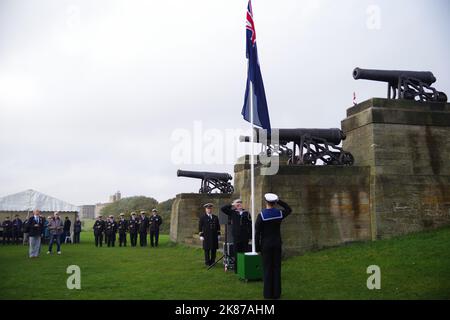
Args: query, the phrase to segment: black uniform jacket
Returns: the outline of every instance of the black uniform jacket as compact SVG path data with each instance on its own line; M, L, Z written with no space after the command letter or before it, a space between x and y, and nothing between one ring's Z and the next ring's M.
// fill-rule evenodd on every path
M13 230L16 232L20 232L22 228L22 226L23 224L21 219L19 218L17 218L13 220Z
M117 229L117 222L113 221L108 221L106 224L105 233L109 235L112 235L116 233Z
M5 220L2 224L4 234L5 233L10 233L12 232L12 228L13 226L12 221L8 220Z
M219 220L217 216L212 213L210 219L206 213L200 217L199 224L199 236L204 237L203 245L203 249L209 250L210 249L218 249L218 236L220 236L220 225Z
M131 217L130 220L128 222L128 228L130 233L133 234L137 233L138 232L139 224L139 220L135 218L134 221Z
M148 225L149 222L147 217L142 218L144 219L141 218L139 222L139 232L142 233L147 233Z
M152 215L149 220L150 224L150 231L158 231L161 224L162 224L162 220L161 216L157 215L154 216Z
M126 233L128 227L128 223L127 220L123 219L125 220L119 220L118 225L118 232L121 233Z
M63 230L67 232L70 231L71 223L71 221L69 220L65 220L64 223Z
M99 235L104 232L105 228L105 221L103 220L96 220L93 227L95 236L96 235Z
M233 242L236 243L240 242L243 243L248 243L248 241L251 237L251 217L249 213L244 210L240 215L239 211L232 209L232 205L226 205L221 208L222 212L230 217L232 226Z
M43 218L41 217L38 218L38 220L37 222L34 216L31 216L28 221L28 225L27 223L29 235L31 237L36 237L41 236L44 226Z
M81 221L75 221L74 226L74 233L78 233L81 232L82 228L81 223Z
M281 218L263 221L263 219L260 212L257 218L255 225L255 239L256 251L260 251L265 249L272 248L281 247L282 243L280 231L281 221L288 216L292 211L288 204L280 200L279 199L278 204L284 209L276 209L281 211Z

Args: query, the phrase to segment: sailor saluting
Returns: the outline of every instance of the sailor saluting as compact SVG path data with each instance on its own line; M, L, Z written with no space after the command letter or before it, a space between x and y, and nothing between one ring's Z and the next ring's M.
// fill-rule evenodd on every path
M282 243L280 231L281 222L293 211L288 204L278 198L277 194L268 193L264 196L266 203L266 207L257 217L255 228L255 240L256 250L261 253L263 265L264 281L264 298L269 299L279 299L281 294L281 259ZM282 209L276 208L276 205L282 206Z

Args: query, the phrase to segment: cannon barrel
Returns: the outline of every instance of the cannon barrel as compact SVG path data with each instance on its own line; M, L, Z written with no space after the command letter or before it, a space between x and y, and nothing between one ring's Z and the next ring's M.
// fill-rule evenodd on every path
M272 133L274 130L278 130L279 135L278 136L280 144L285 144L292 141L299 141L301 137L316 138L322 139L328 142L336 145L340 144L343 139L344 141L346 137L344 132L338 128L324 129L293 128L284 128L280 129L272 129ZM263 137L267 137L267 142L270 143L272 138L268 135L267 136L267 131L263 129L259 129L254 136L256 142L261 142ZM240 136L240 142L250 142L251 140L249 136Z
M180 177L186 177L200 179L204 180L207 179L213 179L227 182L228 181L232 179L231 175L227 173L208 172L198 171L193 171L177 170L177 176Z
M400 77L409 78L413 78L421 81L429 86L434 83L436 79L432 72L426 71L410 71L388 70L364 69L358 68L353 69L353 77L355 80L362 79L376 81L386 82L393 86L398 86L398 84Z

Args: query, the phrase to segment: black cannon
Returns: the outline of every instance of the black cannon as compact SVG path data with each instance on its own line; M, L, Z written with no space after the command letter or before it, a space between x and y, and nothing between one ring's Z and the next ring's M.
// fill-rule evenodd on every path
M378 70L355 68L353 71L353 78L356 80L361 79L384 82L388 83L387 99L400 99L422 101L447 102L447 95L443 92L438 91L430 85L437 81L432 72L426 71L400 71L394 70L390 71L386 70Z
M186 177L198 179L202 180L201 184L201 188L199 189L199 193L207 193L205 194L213 193L213 191L217 190L222 193L228 194L232 194L235 190L229 181L232 180L232 176L227 173L208 172L196 171L191 171L177 170L177 177Z
M315 165L319 159L326 165L353 165L354 161L352 154L343 150L339 145L346 137L343 131L337 128L329 129L308 129L304 128L290 129L272 129L272 136L266 130L260 129L254 132L254 142L263 143L266 148L265 152L267 156L277 155L281 156L288 155L288 164ZM246 136L240 136L240 142L250 142L252 137ZM287 145L292 142L292 149Z

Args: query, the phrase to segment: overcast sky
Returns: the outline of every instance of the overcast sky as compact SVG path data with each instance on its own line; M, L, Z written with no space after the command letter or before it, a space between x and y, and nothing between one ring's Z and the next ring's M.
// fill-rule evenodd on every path
M246 77L245 28L246 0L98 1L0 0L0 197L32 188L77 205L104 202L118 189L123 196L146 195L162 201L182 192L197 192L200 181L176 177L176 169L233 172L234 158L243 152L231 144L222 145L219 141L236 141L235 130L245 130L248 126L241 116ZM395 1L327 0L279 1L253 0L253 6L259 54L272 127L339 127L355 90L358 101L386 95L386 84L352 80L353 67L393 69L430 70L437 76L436 89L450 93L450 31L449 0L399 0ZM179 163L178 150L192 141L192 154ZM210 151L216 154L216 160L208 156ZM191 140L180 137L187 134L191 136Z

